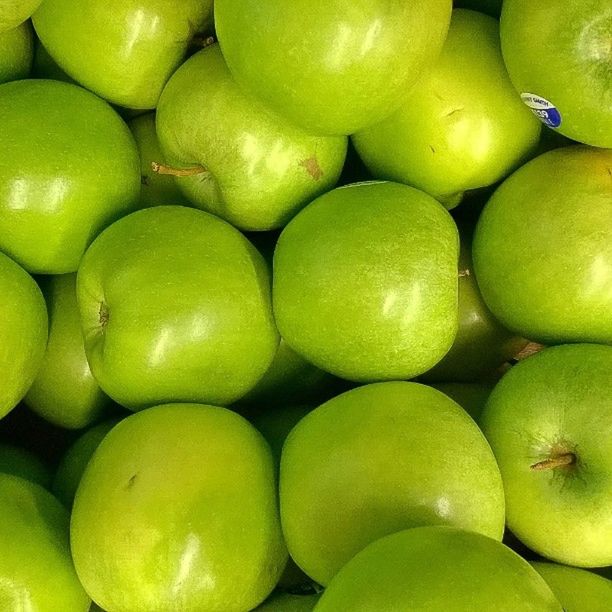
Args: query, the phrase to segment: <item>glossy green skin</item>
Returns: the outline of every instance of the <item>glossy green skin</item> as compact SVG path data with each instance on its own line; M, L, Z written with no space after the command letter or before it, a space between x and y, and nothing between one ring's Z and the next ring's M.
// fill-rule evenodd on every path
M0 252L0 382L0 419L15 407L25 394L35 378L44 356L48 331L48 318L44 298L38 286L29 274L7 256Z
M203 211L177 206L160 206L139 211L115 223L98 237L85 254L78 273L77 293L87 356L92 372L103 390L117 402L133 410L171 401L197 402L224 405L235 401L254 387L271 363L278 345L278 336L272 314L269 275L262 257L245 237L227 223Z
M10 445L0 443L0 472L14 475L38 484L44 488L49 489L51 484L51 472L48 466L38 457L32 453L22 448Z
M28 407L53 424L70 429L81 429L100 419L112 401L103 393L91 372L86 357L76 295L76 274L49 276L43 280L41 285L47 301L47 308L49 315L49 336L46 352L36 377L24 400Z
M372 0L348 4L343 0L268 0L264 5L258 0L216 0L215 5L216 31L228 65L238 82L277 112L307 130L319 134L351 134L381 120L398 107L409 88L438 55L447 32L452 6L451 0Z
M530 340L551 344L570 342L612 343L612 286L609 281L612 270L612 218L609 210L612 197L612 151L594 149L576 145L551 151L540 156L525 165L502 184L490 199L480 217L475 233L472 251L476 276L483 298L490 309L503 325Z
M456 383L451 382L447 383L432 383L432 387L442 392L461 406L474 420L478 420L488 399L493 387L492 385L477 383Z
M34 50L33 37L32 29L30 24L27 22L15 28L4 32L0 32L0 83L2 83L25 78L29 75L32 63Z
M258 100L241 90L232 77L217 45L212 45L196 54L183 64L171 78L160 99L157 114L157 131L162 149L171 163L179 167L203 166L208 171L204 174L176 179L179 187L194 204L227 220L241 229L265 230L284 226L306 203L335 186L342 169L346 153L347 139L343 137L316 137L296 128L281 117L270 114Z
M381 122L355 134L352 139L359 154L372 174L377 177L409 184L434 196L450 208L461 200L465 191L491 185L504 177L521 164L538 143L542 125L517 96L504 66L499 41L499 25L495 19L477 12L459 9L454 11L448 35L441 54L432 70L416 84L397 111Z
M96 235L113 220L132 210L140 191L140 178L138 153L128 128L110 106L88 91L74 85L48 80L30 79L0 85L0 147L4 152L0 164L0 248L33 273L58 274L76 271L83 252Z
M20 612L55 612L62 611L85 612L89 610L90 600L79 582L72 562L69 544L69 515L59 502L48 492L40 486L27 480L7 474L0 474L0 506L2 510L2 520L0 524L0 578L0 610Z
M28 19L40 5L42 0L0 0L0 33L4 32L17 27Z
M155 107L165 83L183 60L194 35L200 31L208 20L212 9L212 0L186 0L176 3L163 0L80 0L77 4L71 0L46 0L32 19L39 38L60 67L85 87L114 103L131 108L150 109Z
M58 466L52 484L52 492L67 508L71 508L73 503L75 494L86 467L93 454L108 432L117 424L118 420L114 419L99 424L89 429L76 440L65 453Z
M389 379L407 379L427 371L441 359L451 346L457 330L457 277L458 237L456 225L445 209L431 197L410 187L393 183L364 183L336 189L315 200L296 216L282 232L275 249L273 283L274 309L279 331L289 346L318 367L349 380L366 382Z
M481 416L480 424L494 452L500 468L505 488L507 525L520 540L535 552L556 562L583 567L598 567L612 564L612 515L609 510L612 505L612 396L612 347L589 344L575 344L548 348L522 361L508 372L494 389ZM530 466L557 454L572 452L576 455L576 464L540 471L531 470Z
M356 555L339 573L326 590L316 608L316 612L371 612L417 610L421 612L472 612L476 610L496 610L500 612L562 612L562 608L542 578L518 555L502 544L479 534L446 527L423 527L402 531L378 540Z
M507 330L493 315L484 302L474 273L471 255L471 247L467 236L462 235L459 259L458 330L452 347L442 360L419 378L426 382L450 382L476 382L486 379L495 378L495 372L500 366L519 353L526 345L528 341Z
M320 594L302 595L295 595L288 593L275 593L269 599L256 609L256 612L311 612L314 608L320 598Z
M94 600L108 612L166 612L173 609L237 612L253 609L272 591L287 559L279 522L273 461L269 447L259 433L240 416L226 409L202 405L172 404L153 408L124 419L103 440L86 468L74 502L71 527L72 552L79 577Z
M472 530L500 540L504 529L504 502L501 478L492 453L482 433L465 411L448 397L432 388L409 382L388 382L363 386L336 397L310 413L292 430L283 447L280 477L280 499L283 530L290 554L299 566L318 583L326 585L347 561L372 541L399 530L424 525L450 525Z
M165 157L161 151L155 128L155 113L145 113L130 120L128 124L136 142L140 156L141 172L141 188L139 206L143 208L160 205L188 204L188 201L181 192L173 177L152 172L151 162L166 163Z
M612 607L612 581L585 570L551 563L539 562L532 562L531 564L545 580L562 605L565 612L608 612Z
M612 29L612 9L608 0L553 0L543 3L530 0L504 0L500 23L502 51L509 74L518 93L531 93L545 98L557 108L561 116L561 123L557 130L569 138L597 147L612 147L612 82L610 36Z

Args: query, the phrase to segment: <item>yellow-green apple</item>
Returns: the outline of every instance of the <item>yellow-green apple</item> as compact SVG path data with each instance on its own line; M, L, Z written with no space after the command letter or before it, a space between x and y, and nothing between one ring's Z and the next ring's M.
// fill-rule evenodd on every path
M0 0L0 33L14 28L26 21L36 10L40 5L42 0Z
M26 78L30 72L32 64L34 51L33 35L31 26L28 21L15 28L0 33L0 83Z

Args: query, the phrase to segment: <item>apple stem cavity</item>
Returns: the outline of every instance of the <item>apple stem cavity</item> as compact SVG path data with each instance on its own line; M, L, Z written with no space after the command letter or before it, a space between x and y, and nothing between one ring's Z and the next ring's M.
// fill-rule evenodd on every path
M108 307L104 302L100 302L99 315L99 323L103 330L107 326L109 319L109 311Z
M573 465L576 461L576 457L574 453L568 452L538 462L530 466L533 471L542 471Z
M154 172L161 175L167 175L179 177L185 177L199 175L207 172L206 168L199 165L187 168L175 168L155 161L151 163L151 167Z

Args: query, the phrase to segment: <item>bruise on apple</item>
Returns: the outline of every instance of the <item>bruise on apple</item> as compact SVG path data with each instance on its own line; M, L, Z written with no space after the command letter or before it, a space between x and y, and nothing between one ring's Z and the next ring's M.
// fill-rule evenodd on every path
M321 180L324 175L323 171L320 166L318 160L315 155L309 158L304 159L299 162L299 166L304 168L316 182L317 181Z

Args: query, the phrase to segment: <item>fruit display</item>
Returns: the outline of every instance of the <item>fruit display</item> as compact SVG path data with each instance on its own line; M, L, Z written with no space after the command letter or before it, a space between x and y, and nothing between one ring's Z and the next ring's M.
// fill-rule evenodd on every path
M612 609L612 12L609 0L181 0L0 0L0 612L607 612Z

